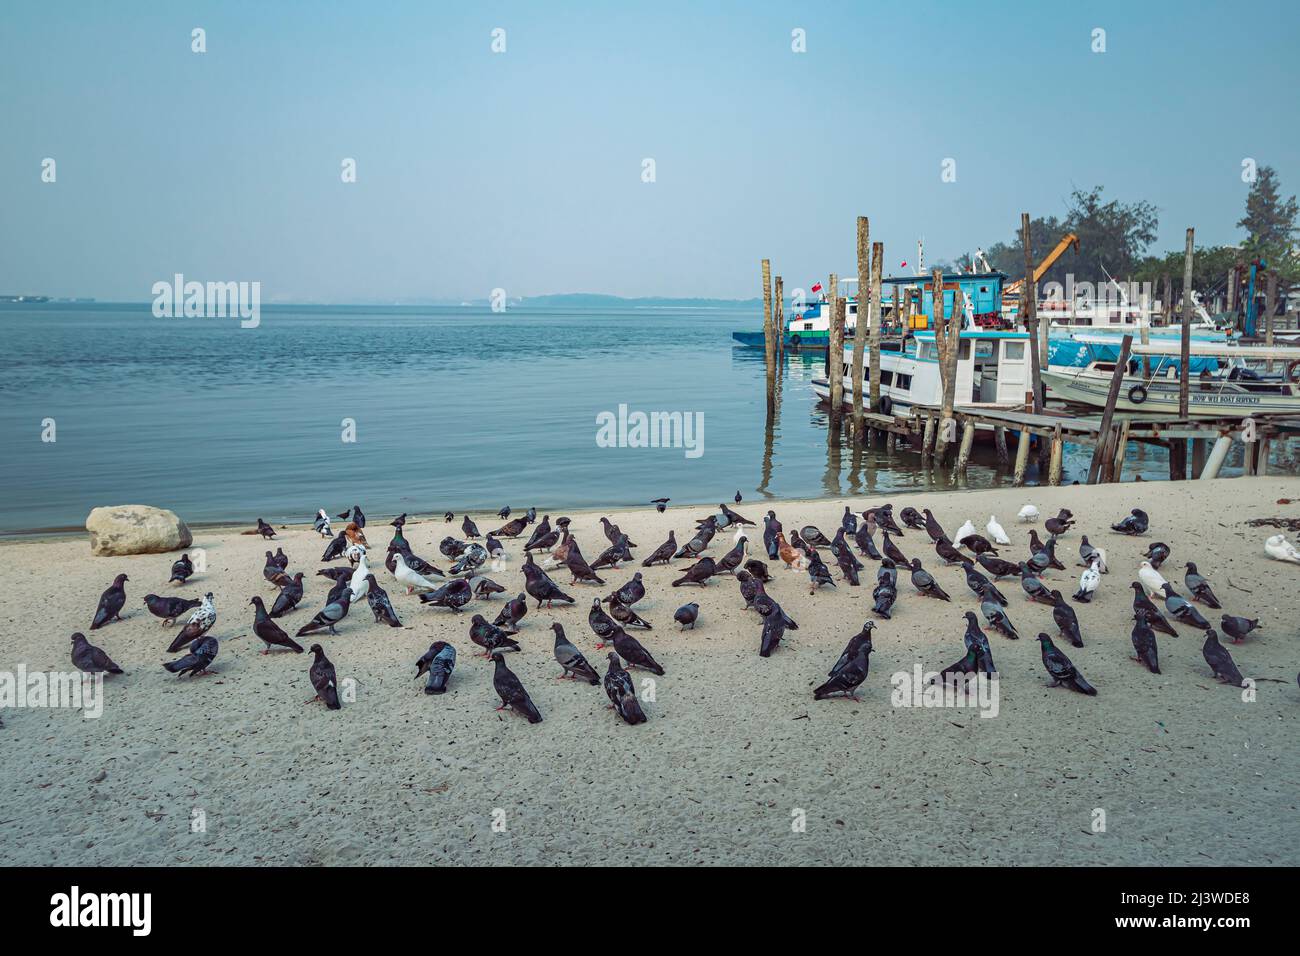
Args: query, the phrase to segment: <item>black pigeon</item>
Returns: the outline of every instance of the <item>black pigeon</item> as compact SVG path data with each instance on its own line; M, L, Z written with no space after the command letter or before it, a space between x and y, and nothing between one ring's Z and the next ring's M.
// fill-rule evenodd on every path
M1151 544L1143 556L1148 559L1153 569L1158 569L1170 555L1170 549L1168 545L1162 542L1156 542Z
M118 574L114 579L112 584L102 593L90 629L98 629L113 620L122 620L120 613L125 604L126 599L124 584L130 578L125 574Z
M328 709L339 710L341 706L338 691L335 667L325 654L320 644L313 644L308 650L315 656L309 671L309 679L316 693L313 699L323 701Z
M330 604L335 603L346 593L351 596L351 576L348 572L332 578L334 582L329 591L324 604Z
M786 630L797 630L798 626L786 613L777 602L765 596L754 605L763 619L759 652L759 656L766 658L778 647Z
M975 560L995 579L1013 575L1018 575L1020 571L1019 564L996 557L980 553Z
M820 530L811 524L800 529L799 533L805 543L810 546L815 547L829 547L830 542Z
M1135 621L1131 634L1131 639L1136 655L1136 660L1142 663L1154 674L1160 674L1158 659L1158 649L1155 633L1149 625L1145 614L1139 613L1135 616Z
M357 524L358 528L364 528L365 524L365 517L358 505L354 505L351 510L337 515L338 519L348 519Z
M933 542L947 537L942 527L929 509L921 509L925 517L924 527L927 533L931 538Z
M873 509L875 521L880 529L900 537L904 535L902 529L898 526L893 517L891 504L885 504Z
M963 614L967 623L964 639L967 650L975 653L975 666L986 675L991 676L997 672L992 660L991 649L987 636L979 626L977 617L973 612L968 611Z
M1191 603L1174 591L1172 585L1166 581L1163 587L1165 595L1164 601L1166 609L1176 620L1185 625L1202 630L1210 630L1210 624Z
M1131 586L1134 592L1134 596L1132 605L1134 616L1141 614L1145 615L1150 626L1155 630L1177 638L1178 633L1147 597L1141 582L1132 582Z
M619 625L601 606L602 602L598 599L593 599L588 618L589 626L598 639L597 649L601 649L612 640L615 631Z
M639 616L633 609L615 600L609 602L609 615L621 625L626 628L633 627L649 630L653 629L651 624Z
M662 513L666 510L666 507L670 500L669 498L658 498L652 500L651 503L655 505L657 512Z
M330 542L323 553L321 559L322 562L327 562L335 560L344 554L349 544L345 531L340 531Z
M739 567L745 557L745 550L747 543L747 538L742 535L737 541L736 545L721 558L716 561L715 574L732 573Z
M188 553L183 553L181 558L174 562L171 567L171 575L169 579L169 583L184 584L194 572L194 567Z
M1146 512L1136 508L1131 511L1130 515L1119 522L1111 526L1112 531L1133 536L1145 534L1149 526L1149 519Z
M390 525L396 528L400 531L404 526L407 519L407 513L402 513L389 523Z
M766 594L762 581L752 575L746 569L741 569L736 576L746 611L755 606L756 599Z
M750 559L743 565L743 570L760 582L767 583L773 580L768 567L764 561L756 559Z
M831 549L843 577L851 586L856 587L860 585L859 572L864 567L853 554L845 538L845 532L842 528L832 542Z
M834 677L857 656L863 646L871 644L871 633L875 627L874 621L868 620L863 625L860 631L850 638L837 661L828 673L828 677Z
M280 566L271 552L267 550L266 555L266 562L263 569L263 578L276 587L281 587L290 580L284 569Z
M495 666L492 685L503 703L496 710L510 709L522 714L533 724L541 722L542 716L518 678L507 666L503 654L499 651L493 651L491 656Z
M631 579L618 589L603 599L604 603L611 603L617 602L629 607L643 599L646 593L641 572L636 572Z
M272 559L275 564L283 570L287 569L289 562L289 558L283 551L281 547L277 547L275 554Z
M264 539L270 539L275 537L276 533L273 527L266 523L260 516L257 520L257 533L261 535Z
M975 554L998 554L997 547L985 537L976 533L963 537L958 543L963 547Z
M734 496L734 502L738 504L742 502L742 498L741 491L737 490Z
M511 513L511 508L507 505L499 510L497 514L498 517L503 520L508 519Z
M1243 678L1241 674L1227 649L1222 646L1215 631L1212 629L1206 632L1206 637L1202 650L1204 658L1211 668L1216 680L1239 687L1243 685Z
M417 678L424 674L428 675L424 692L431 695L445 693L449 679L454 669L456 660L456 651L454 646L445 641L440 640L431 644L429 648L417 661Z
M468 548L468 543L455 538L451 536L446 536L439 542L439 550L446 558L453 559L459 558Z
M630 675L621 665L618 654L611 652L608 656L608 668L603 680L604 689L611 702L613 708L626 723L633 725L644 723L647 719L636 696L634 683Z
M1194 562L1187 562L1186 566L1185 584L1194 599L1213 609L1221 609L1221 604L1213 592L1207 579L1200 575Z
M368 589L366 595L367 601L377 623L385 623L391 627L400 628L402 624L394 608L387 592L380 586L373 574L367 575Z
M559 588L534 560L531 554L527 554L522 570L525 576L525 591L536 600L539 609L544 601L549 609L554 601L559 601L574 604L574 599Z
M642 667L660 676L666 672L655 660L647 649L635 638L629 635L620 627L616 625L612 643L619 656L630 665Z
M591 566L593 570L599 570L607 568L617 569L619 562L623 561L632 560L631 547L626 535L620 534L619 540L606 549Z
M883 560L882 556L875 544L868 524L864 522L858 529L854 536L857 546L862 554L873 560L879 561Z
M482 576L470 577L470 583L472 587L473 593L476 598L487 600L491 598L493 594L505 593L506 588L498 583L489 578Z
M858 523L858 518L846 504L841 521L841 531L847 534L853 534L857 531Z
M877 582L886 584L891 587L897 587L897 565L890 559L886 558L881 561L880 567L877 570Z
M891 619L891 609L897 598L897 590L895 586L881 582L873 590L873 613L886 619Z
M670 531L668 539L646 558L642 562L642 567L650 567L658 563L669 563L678 549L674 532Z
M520 621L526 616L528 610L526 593L519 593L515 598L507 601L498 615L493 621L494 625L516 630Z
M449 511L444 514L444 519L445 523L450 523L454 518L454 513Z
M920 560L913 558L911 565L912 570L911 577L911 582L918 592L926 596L935 598L945 601L950 601L950 597L943 590L929 573L924 569Z
M986 597L991 598L1006 607L1009 601L991 581L974 568L974 564L968 560L963 563L968 587L974 594L982 599Z
M941 682L945 684L952 683L954 678L960 675L975 673L979 666L979 652L977 648L968 645L962 658L941 670L936 678L932 679L931 683Z
M1087 536L1083 534L1079 548L1080 565L1086 567L1090 564L1094 557L1100 557L1100 553L1097 548L1090 543Z
M1021 562L1021 585L1027 597L1032 601L1050 605L1054 603L1050 591L1034 573L1028 564Z
M457 613L473 599L473 590L468 581L462 578L458 578L448 582L432 592L420 594L419 599L421 603L437 607L444 607Z
M311 621L298 630L295 636L302 636L322 630L327 630L331 634L336 634L335 627L349 612L351 600L351 591L345 582L339 582L343 585L343 589L335 599L327 602L324 608L313 617Z
M707 548L717 530L716 522L711 516L705 523L698 527L695 535L675 553L674 557L698 558Z
M674 614L674 620L681 625L683 630L688 626L693 630L698 617L699 607L698 603L691 602L685 605L676 610Z
M1019 635L1001 604L986 594L981 603L981 612L986 622L993 628L1008 638L1014 640L1019 639Z
M673 581L671 586L676 587L686 585L693 585L704 586L709 578L716 573L716 564L712 558L706 556L701 558L685 572L683 576Z
M598 685L599 675L576 646L569 642L560 623L554 622L551 626L554 633L554 657L563 669L562 677L586 680L590 685Z
M497 651L520 651L522 647L511 637L512 633L490 623L479 613L472 616L469 634L471 641L485 650L482 656L486 657Z
M952 543L945 537L940 537L934 544L935 549L937 556L947 564L962 564L967 560L966 556L954 547Z
M169 645L168 652L174 653L201 637L212 627L216 619L216 612L212 600L212 593L208 592L199 607L193 611L186 623Z
M625 537L618 526L610 521L607 517L602 516L600 520L605 535L611 544L618 544L621 537ZM636 543L629 540L626 544L628 548L635 548L639 546Z
M571 539L569 551L565 563L572 576L572 584L585 583L605 584L604 580L600 578L585 560L578 546L576 539Z
M1064 598L1059 590L1051 590L1050 595L1053 602L1053 618L1060 632L1074 647L1079 648L1084 646L1079 623L1075 612Z
M476 543L470 543L455 562L450 571L451 575L473 574L487 562L489 555L486 548Z
M267 655L273 646L286 648L298 653L302 652L303 648L272 620L260 596L255 596L248 602L256 607L253 625L253 631L263 642L266 646L262 653Z
M540 542L552 534L552 528L549 519L549 515L544 515L541 522L537 525L524 546L524 551L528 551L544 547Z
M1060 509L1057 516L1047 519L1044 524L1047 531L1053 536L1063 534L1071 528L1074 523L1072 513L1067 509Z
M1224 614L1221 618L1222 630L1232 638L1233 643L1242 643L1250 632L1260 627L1260 620Z
M1053 680L1052 686L1066 685L1081 693L1092 696L1096 695L1096 689L1088 683L1066 655L1056 648L1048 634L1039 632L1038 638L1040 642L1043 664Z
M176 597L164 597L153 594L146 594L144 598L144 602L151 614L162 619L164 625L169 625L184 612L199 606L201 599L187 599Z
M918 510L912 507L906 506L899 512L899 518L905 527L920 531L925 531L925 520Z
M779 557L777 535L782 528L773 511L769 511L764 518L763 542L768 558L774 560Z
M910 561L893 542L888 532L882 532L882 548L883 554L897 565L910 566Z
M871 641L867 640L860 647L857 654L846 664L837 671L834 676L814 690L814 700L822 700L835 695L842 695L857 701L856 690L866 679L869 668L869 656L873 649Z
M513 538L519 536L526 528L530 521L524 516L520 516L512 519L500 528L492 533L494 537L499 537Z
M755 526L755 522L740 515L729 508L724 502L719 505L721 513L728 519L728 524Z
M195 639L189 646L189 653L177 660L163 663L164 669L179 676L188 674L192 677L207 673L209 667L219 652L219 644L216 638L209 634Z
M121 674L125 672L101 648L90 644L83 633L77 632L71 635L71 659L74 665L81 671L93 674L98 673Z
M336 583L340 581L350 581L354 571L349 568L325 568L317 570L317 575L325 577Z
M463 519L462 524L462 533L467 539L471 539L481 537L480 531L467 514Z

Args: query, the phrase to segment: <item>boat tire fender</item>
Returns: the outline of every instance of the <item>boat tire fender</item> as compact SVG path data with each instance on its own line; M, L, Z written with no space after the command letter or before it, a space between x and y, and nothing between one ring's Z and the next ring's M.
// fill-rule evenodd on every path
M880 397L879 406L879 413L885 415L890 415L892 412L893 404L892 400L889 396L885 395Z
M1285 380L1294 383L1300 383L1300 360L1294 360L1287 365Z
M1131 403L1136 404L1142 404L1146 400L1148 393L1146 388L1140 384L1135 384L1128 392L1128 398Z
M790 345L793 348L799 348L801 345L801 337L797 332L791 336Z

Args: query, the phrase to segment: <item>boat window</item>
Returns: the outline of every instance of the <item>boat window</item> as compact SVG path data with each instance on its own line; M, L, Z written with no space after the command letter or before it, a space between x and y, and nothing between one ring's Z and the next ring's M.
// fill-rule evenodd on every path
M917 359L924 360L931 358L931 344L927 342L919 342L917 348Z
M813 330L813 322L805 322L804 326L804 330Z
M960 339L959 356L959 361L965 361L970 359L970 345L971 343L969 339Z
M1004 345L1004 356L1006 360L1018 362L1023 361L1025 344L1018 341L1006 341Z
M892 384L893 380L893 372L889 370L882 370L880 374L880 381L883 386L888 386Z
M975 354L977 359L987 359L994 357L996 342L988 340L980 340L975 342Z
M897 388L906 390L911 388L912 376L909 374L898 373L895 384Z

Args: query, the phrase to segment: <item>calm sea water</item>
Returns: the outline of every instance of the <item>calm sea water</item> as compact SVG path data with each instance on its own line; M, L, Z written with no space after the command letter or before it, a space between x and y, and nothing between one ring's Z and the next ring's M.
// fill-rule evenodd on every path
M171 508L191 523L306 520L321 506L338 513L355 502L372 513L494 512L503 505L541 509L634 506L664 495L679 503L717 503L740 490L747 500L947 487L946 476L921 468L915 454L854 453L829 445L825 410L817 408L807 382L822 371L822 358L793 357L784 376L779 414L768 430L762 350L733 348L730 331L761 324L753 311L661 309L573 310L382 307L263 307L260 328L240 329L237 319L154 319L147 305L0 306L6 369L0 380L1 477L0 532L79 527L92 507L137 502ZM597 416L624 403L632 410L703 413L704 454L689 459L681 448L607 448L596 445ZM1160 450L1134 450L1126 476L1164 477L1168 470ZM974 487L1010 482L987 452L978 451L967 480ZM1087 458L1072 449L1066 459L1067 480L1087 468ZM356 442L342 442L343 418L356 421ZM55 420L56 442L41 441L44 419Z

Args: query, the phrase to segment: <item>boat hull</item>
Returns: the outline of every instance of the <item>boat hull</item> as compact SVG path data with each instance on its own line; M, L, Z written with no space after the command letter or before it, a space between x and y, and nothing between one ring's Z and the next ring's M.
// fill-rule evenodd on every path
M1274 390L1284 386L1264 384L1254 391L1244 385L1214 381L1206 384L1194 379L1190 384L1188 413L1190 417L1219 418L1241 415L1289 413L1300 414L1300 396ZM1119 411L1177 415L1179 411L1179 385L1177 379L1145 379L1125 375L1114 407ZM1071 403L1104 408L1108 397L1111 376L1089 373L1058 370L1049 367L1040 373L1050 397Z
M829 333L824 331L806 331L786 335L784 341L784 347L791 350L810 351L827 351L829 342ZM732 338L742 346L763 348L766 343L766 335L761 331L738 331L732 333Z

